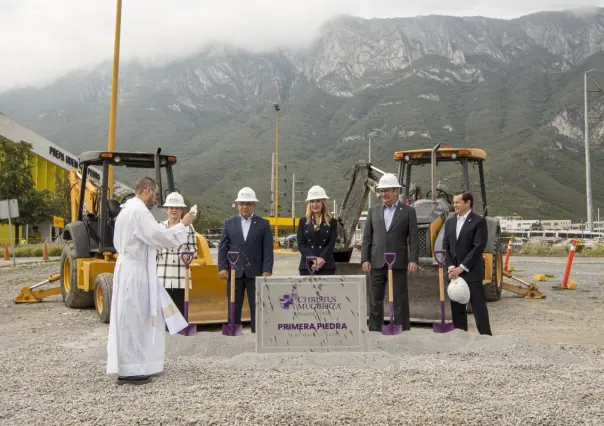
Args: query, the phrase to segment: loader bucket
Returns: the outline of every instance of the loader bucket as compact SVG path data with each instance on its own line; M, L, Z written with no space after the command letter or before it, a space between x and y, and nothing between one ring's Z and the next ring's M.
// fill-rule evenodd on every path
M190 299L188 311L189 317L189 324L219 324L227 322L228 303L227 282L218 277L218 265L200 265L195 261L190 265L191 275L191 284ZM250 322L250 313L246 293L244 300L242 312L242 322Z
M410 320L414 323L436 323L441 321L441 317L439 293L439 287L438 268L437 264L427 264L421 263L418 270L414 273L409 273L407 278L410 312ZM336 263L336 274L341 275L365 275L361 268L361 263ZM451 320L450 302L447 294L445 290L445 320ZM371 278L369 274L367 278L367 310L369 313L371 288ZM389 320L389 309L387 295L384 299L384 319Z

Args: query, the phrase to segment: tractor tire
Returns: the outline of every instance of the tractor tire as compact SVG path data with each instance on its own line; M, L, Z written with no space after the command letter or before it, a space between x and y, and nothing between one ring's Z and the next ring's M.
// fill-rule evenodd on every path
M500 241L500 230L498 229L498 234L495 240L495 246L493 252L493 259L491 275L491 283L484 286L484 294L487 302L492 302L497 301L501 298L503 279L503 258L502 245Z
M95 278L94 295L94 304L98 315L102 323L109 323L110 319L112 295L112 289L113 273L101 273Z
M61 267L60 272L61 292L63 301L66 307L79 309L84 308L89 308L94 306L93 296L93 292L87 292L78 288L77 283L77 261L75 253L74 243L70 240L64 247L61 255L60 262Z

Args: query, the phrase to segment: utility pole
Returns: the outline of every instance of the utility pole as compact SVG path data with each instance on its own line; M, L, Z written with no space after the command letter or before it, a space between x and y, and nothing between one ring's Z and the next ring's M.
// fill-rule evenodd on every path
M271 180L270 184L271 192L271 210L270 215L275 218L275 165L275 154L273 151L272 155L271 166Z
M371 135L368 136L369 141L368 152L368 161L371 165ZM371 190L369 191L368 200L368 209L371 208L371 200L373 195Z
M588 231L593 232L593 214L592 212L593 206L592 206L591 175L589 149L589 109L587 85L588 71L585 71L584 78L584 125L585 129L584 133L585 139L585 153L586 175L586 185L587 207Z
M600 84L598 84L590 74L596 72L602 72L600 71L592 69L584 72L584 122L585 156L586 189L587 207L587 229L589 232L593 232L593 201L592 196L591 173L590 157L589 148L590 138L589 121L591 117L601 121L604 120L604 115L594 106L593 102L596 99L592 99L592 103L590 106L589 93L596 93L598 94L597 98L601 97L604 92ZM597 90L589 90L588 85L588 78L596 86ZM595 115L590 117L590 109ZM595 136L602 141L597 134Z
M296 181L295 174L294 172L292 175L292 204L291 208L292 218L293 228L295 231L295 209L296 197L296 193L301 193L304 191L296 191L295 187L296 183L301 184L304 182L302 181Z
M278 198L279 192L278 187L278 172L279 166L278 153L279 131L278 124L279 126L279 113L280 109L279 104L274 104L274 108L276 113L276 139L275 162L275 201L274 206L275 212L274 216L275 222L275 236L274 247L279 248L278 222L279 215L278 202Z
M108 139L108 152L115 152L115 138L116 116L118 89L119 60L120 52L121 18L122 0L117 0L115 27L114 48L114 53L112 77L112 87L110 105L109 130ZM114 173L113 166L109 164L107 180L107 197L109 198L113 196L114 190Z
M295 193L296 195L295 188L295 182L296 184L295 177L295 173L293 173L292 176L292 207L291 205L292 219L296 220L295 219Z

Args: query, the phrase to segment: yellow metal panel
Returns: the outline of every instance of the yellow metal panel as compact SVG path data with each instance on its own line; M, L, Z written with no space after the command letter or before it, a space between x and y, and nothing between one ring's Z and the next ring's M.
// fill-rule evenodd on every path
M227 282L218 278L218 265L198 265L195 260L191 265L191 286L189 308L189 322L194 324L215 323L227 322L227 317L228 302L227 295ZM242 312L242 321L250 321L250 315L246 292Z
M431 251L432 254L434 254L435 242L438 236L438 234L443 224L443 219L439 216L430 226Z
M195 260L195 264L202 265L213 265L214 263L209 249L209 245L207 244L207 240L203 236L196 232L197 252L197 259Z
M278 223L279 227L284 227L289 229L293 228L297 228L299 222L299 218L283 217L279 217L278 219ZM264 217L264 219L268 220L270 226L274 226L275 224L275 217Z
M491 253L483 253L482 255L484 262L484 273L485 275L483 280L483 284L490 284L492 281L493 259L493 254Z
M101 259L95 259L88 258L84 259L77 259L78 267L78 288L88 291L92 290L94 286L94 282L97 276L102 273L113 273L115 265L113 261L109 262Z
M450 154L454 152L461 156L468 158L475 159L486 160L486 153L484 150L475 148L451 148L440 148L437 152L445 156L450 156ZM412 158L426 157L429 161L431 155L432 149L418 149L414 150L398 151L394 153L394 160L400 160L404 159L405 155L409 155Z

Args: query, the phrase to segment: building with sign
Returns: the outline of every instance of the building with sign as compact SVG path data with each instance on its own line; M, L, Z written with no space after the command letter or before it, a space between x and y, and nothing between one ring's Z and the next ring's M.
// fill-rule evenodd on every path
M23 126L1 113L0 114L0 138L15 143L23 141L32 144L33 160L31 167L36 190L56 190L57 180L68 179L68 171L78 167L78 157ZM35 226L20 227L20 233L19 240L44 242L55 238L62 232L53 225L61 224L52 220ZM0 225L0 244L9 244L9 234L8 225ZM93 176L100 180L100 174L93 170Z

